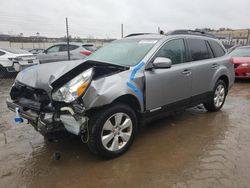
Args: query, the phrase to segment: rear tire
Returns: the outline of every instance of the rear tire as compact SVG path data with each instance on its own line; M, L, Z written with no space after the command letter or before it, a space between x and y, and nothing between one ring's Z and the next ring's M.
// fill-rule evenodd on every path
M136 134L137 126L137 117L134 111L128 106L124 104L119 103L108 107L98 112L94 112L96 113L90 117L89 137L88 146L90 150L94 153L106 158L113 158L118 156L126 152L133 142Z
M204 107L205 107L207 111L211 112L215 112L220 110L223 106L226 98L227 92L227 87L224 81L222 80L218 80L216 83L212 94L208 101L209 102L204 103Z

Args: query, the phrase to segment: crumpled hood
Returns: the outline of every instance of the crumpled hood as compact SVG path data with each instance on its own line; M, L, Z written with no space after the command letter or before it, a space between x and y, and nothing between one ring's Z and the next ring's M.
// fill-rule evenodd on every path
M84 60L77 60L73 61L66 61L58 62L43 64L36 65L23 70L17 75L16 80L17 81L28 86L35 88L41 88L49 92L52 90L51 83L52 83L63 75L71 70L84 62Z

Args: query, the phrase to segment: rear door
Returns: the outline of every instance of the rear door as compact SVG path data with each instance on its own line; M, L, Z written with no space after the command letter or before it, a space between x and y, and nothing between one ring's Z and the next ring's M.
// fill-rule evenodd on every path
M57 57L58 61L68 60L67 45L68 44L61 44L59 50L58 55L57 53L58 59Z
M191 86L192 74L190 70L190 64L186 62L186 50L184 40L180 38L181 39L174 39L165 43L155 55L150 63L152 63L156 57L164 57L168 58L172 60L172 67L167 69L155 69L155 68L145 71L145 80L146 110L152 110L163 106L171 108L180 105L184 105L189 103L191 95Z
M55 55L55 59L58 61L63 61L68 60L68 48L67 44L60 44L59 51L60 52L53 54ZM70 43L69 47L70 55L70 59L73 60L74 58L74 53L73 53L76 48L77 48L79 47L75 45L71 45Z
M212 80L215 72L218 67L218 65L216 62L216 58L215 60L211 49L208 43L208 41L202 39L196 38L189 38L187 39L186 39L189 52L190 56L189 59L192 66L191 67L193 75L192 78L192 95L194 98L194 100L202 100L202 99L207 97L206 95L209 90L209 87Z
M37 56L39 60L43 63L51 62L56 61L58 61L58 54L60 49L60 45L55 45L51 47L44 51L45 52L37 55Z

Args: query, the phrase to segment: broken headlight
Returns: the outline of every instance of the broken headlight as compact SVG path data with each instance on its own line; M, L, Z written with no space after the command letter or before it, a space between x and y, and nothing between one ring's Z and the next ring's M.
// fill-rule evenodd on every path
M86 90L90 83L93 71L93 68L91 68L83 72L68 82L60 88L53 92L52 95L52 99L56 101L60 101L64 102L69 103L75 100L83 94Z

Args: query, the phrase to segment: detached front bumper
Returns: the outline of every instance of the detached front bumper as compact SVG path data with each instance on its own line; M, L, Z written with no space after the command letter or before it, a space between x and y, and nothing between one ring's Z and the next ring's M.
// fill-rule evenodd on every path
M26 108L16 103L9 99L7 99L6 104L7 102L7 106L11 111L16 112L16 109L18 109L19 114L21 117L26 119L32 124L35 129L43 135L45 135L49 133L61 131L65 131L65 130L75 135L80 135L82 131L87 128L86 127L88 122L88 117L75 114L74 110L68 107L64 108L61 109L60 113L39 113L35 111Z
M25 111L22 106L18 105L18 104L13 102L12 100L8 99L7 98L6 104L7 102L7 106L11 111L16 112L17 107L18 108L20 116L34 123L37 123L39 116L36 112L31 110L27 110Z

